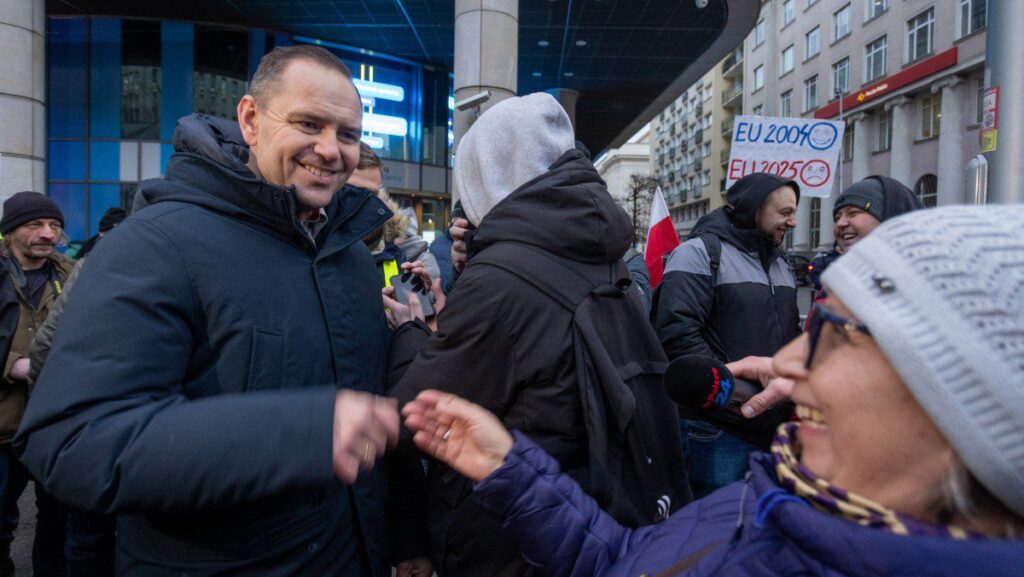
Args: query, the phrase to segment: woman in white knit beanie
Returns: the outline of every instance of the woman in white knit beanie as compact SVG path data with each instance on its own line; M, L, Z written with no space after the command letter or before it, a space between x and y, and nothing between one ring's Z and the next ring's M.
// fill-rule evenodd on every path
M498 516L506 536L542 574L588 577L678 576L741 577L911 575L933 577L1001 577L1021 574L1024 567L1024 206L960 206L916 211L884 222L827 270L822 279L831 296L813 309L809 330L774 356L774 373L792 380L798 420L779 427L770 455L754 454L749 477L689 505L656 525L627 530L598 509L538 446L518 432L511 435L486 410L453 396L427 390L403 409L418 446L475 481L474 498L487 511Z

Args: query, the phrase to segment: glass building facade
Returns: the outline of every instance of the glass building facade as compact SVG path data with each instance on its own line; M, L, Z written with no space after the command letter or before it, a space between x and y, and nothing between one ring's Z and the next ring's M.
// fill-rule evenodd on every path
M262 56L277 46L304 43L318 44L336 53L350 68L363 100L363 138L384 161L384 183L401 205L414 209L427 239L442 228L449 212L452 96L452 77L448 71L364 49L262 30L234 28L179 21L160 21L123 18L53 17L48 20L47 51L47 190L65 213L67 234L74 240L95 235L102 212L113 206L129 207L137 182L161 175L173 150L172 141L177 119L195 112L236 119L236 108Z

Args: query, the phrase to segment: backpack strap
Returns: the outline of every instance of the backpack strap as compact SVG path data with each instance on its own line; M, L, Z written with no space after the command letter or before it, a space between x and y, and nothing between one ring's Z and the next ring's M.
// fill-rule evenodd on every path
M717 281L721 260L722 247L720 238L716 235L706 232L697 235L705 245L706 250L709 256L709 262L711 274L711 280L713 290L717 285Z

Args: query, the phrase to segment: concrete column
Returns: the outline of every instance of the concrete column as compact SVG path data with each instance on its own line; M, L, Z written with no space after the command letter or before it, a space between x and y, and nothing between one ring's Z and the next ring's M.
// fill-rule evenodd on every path
M964 200L964 164L962 151L964 127L963 116L963 87L960 77L953 76L930 86L932 94L941 93L941 121L939 143L937 205L942 206L953 204L962 204Z
M575 121L576 117L575 111L577 102L580 94L577 90L565 88L553 88L545 91L555 97L566 111L572 123L574 130L576 125Z
M870 175L871 142L874 133L870 115L862 112L850 116L846 119L854 125L853 159L852 163L851 182L856 182Z
M0 76L0 189L0 201L21 190L45 192L46 174L45 77L45 0L2 0L0 4Z
M899 96L885 103L885 110L891 110L893 114L892 131L892 142L890 158L890 167L889 176L912 189L914 185L911 172L911 151L914 139L914 117L911 104L911 100L903 96Z
M518 0L455 0L454 97L457 103L485 91L491 91L490 98L482 105L465 110L456 110L453 117L456 154L459 141L480 114L495 103L515 95L517 90L518 34Z
M1024 70L1019 59L1024 52L1024 36L1019 27L1024 19L1024 2L1008 0L988 2L986 41L987 50L985 59L987 86L1000 88L998 107L998 141L996 150L986 154L989 165L989 178L988 199L989 203L1024 203L1024 122ZM940 174L939 181L941 205L942 178Z
M834 241L833 223L832 214L835 202L835 198L838 196L838 192L834 191L827 197L821 199L819 246L814 248L817 250L831 248ZM835 190L839 190L838 181Z

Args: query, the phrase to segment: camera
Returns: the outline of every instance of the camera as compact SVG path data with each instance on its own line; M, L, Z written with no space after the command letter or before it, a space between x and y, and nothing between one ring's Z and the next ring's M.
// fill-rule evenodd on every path
M461 111L466 111L480 106L489 100L492 93L488 90L484 91L469 97L455 103L456 108Z

